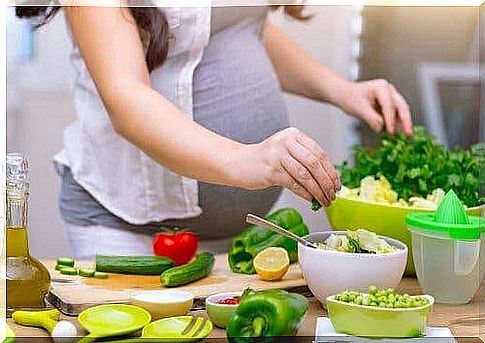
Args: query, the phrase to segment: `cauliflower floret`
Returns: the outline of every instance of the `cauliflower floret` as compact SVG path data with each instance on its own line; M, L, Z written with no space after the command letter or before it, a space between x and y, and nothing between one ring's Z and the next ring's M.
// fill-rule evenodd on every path
M342 243L341 237L334 234L332 234L326 239L325 244L330 248L336 250L340 247L341 247Z
M428 194L426 200L427 200L436 204L436 205L440 205L439 204L443 198L444 198L445 194L444 190L440 188L436 188L438 189L433 190L431 194Z
M357 188L351 189L347 187L342 185L342 186L341 190L337 192L337 196L348 198L358 198L359 196L359 188Z
M409 199L409 203L410 203L412 207L429 209L436 210L438 206L436 203L430 201L420 197L412 197Z
M377 180L372 176L368 176L361 180L360 190L359 197L363 200L376 202L381 203L390 204L394 203L398 201L398 196L396 192L392 190L391 186L387 179L382 176Z

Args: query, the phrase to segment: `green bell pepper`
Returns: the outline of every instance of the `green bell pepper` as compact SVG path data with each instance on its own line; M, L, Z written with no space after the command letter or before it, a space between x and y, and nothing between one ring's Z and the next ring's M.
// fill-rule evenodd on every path
M308 310L308 301L304 296L278 289L272 290L266 290L255 292L247 288L242 295L240 304L227 326L226 333L229 340L237 342L246 342L253 337L270 337L295 336L300 328Z
M298 261L297 250L297 244L295 241L258 226L251 226L233 239L230 246L228 255L229 265L232 271L236 273L250 274L254 274L255 270L253 264L253 260L259 252L269 247L282 247L286 249L289 255L291 263ZM283 208L269 215L266 219L300 236L304 236L309 233L308 228L303 221L301 214L293 208Z

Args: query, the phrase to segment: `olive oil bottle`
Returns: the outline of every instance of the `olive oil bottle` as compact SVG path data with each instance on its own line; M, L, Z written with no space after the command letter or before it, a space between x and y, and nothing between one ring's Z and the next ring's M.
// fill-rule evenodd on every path
M28 167L27 159L22 154L7 154L6 167L6 271L7 305L8 313L21 309L37 309L45 307L44 299L50 287L50 276L48 270L36 259L30 255L29 251L27 227L28 221L28 198L29 190Z

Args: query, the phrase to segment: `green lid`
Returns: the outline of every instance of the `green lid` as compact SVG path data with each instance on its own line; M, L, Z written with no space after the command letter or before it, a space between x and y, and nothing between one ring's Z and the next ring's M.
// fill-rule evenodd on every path
M480 217L468 216L465 209L454 191L449 190L434 213L411 213L406 216L406 223L414 228L418 230L433 231L437 232L448 233L451 238L460 239L479 239L482 232L485 232L485 223Z

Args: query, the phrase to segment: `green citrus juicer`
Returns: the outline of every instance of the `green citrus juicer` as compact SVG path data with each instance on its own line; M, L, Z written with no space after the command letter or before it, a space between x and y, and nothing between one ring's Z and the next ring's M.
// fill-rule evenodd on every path
M414 213L407 215L406 222L412 236L412 243L413 257L419 282L425 292L434 295L436 302L460 304L469 302L477 290L482 279L485 268L480 268L480 263L485 261L485 224L480 217L468 216L465 209L454 191L450 190L445 196L435 213Z

